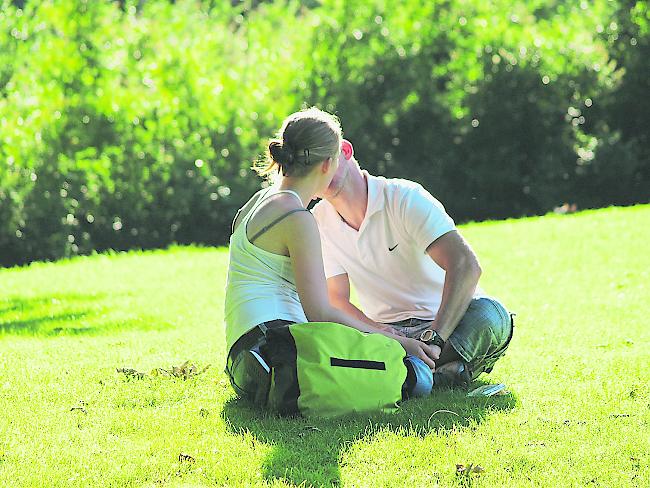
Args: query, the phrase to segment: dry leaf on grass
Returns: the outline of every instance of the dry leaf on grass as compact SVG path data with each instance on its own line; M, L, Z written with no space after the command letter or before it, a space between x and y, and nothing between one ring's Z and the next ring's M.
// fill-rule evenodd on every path
M303 437L309 432L307 431L318 432L322 432L321 429L315 426L305 426L302 432L298 433L298 436L302 438Z
M200 370L193 364L186 360L181 366L172 366L171 369L155 368L150 373L151 376L164 376L181 378L186 381L188 378L196 376L205 372L212 364L209 364ZM131 368L117 368L117 373L123 373L128 379L143 379L149 375Z
M87 412L85 408L86 404L86 402L82 400L81 399L78 403L78 405L76 405L70 408L70 411L80 411L85 414L87 414Z
M135 369L129 368L116 368L117 373L123 373L127 378L132 379L139 379L137 380L143 379L147 376L146 373L136 371Z
M478 465L479 464L475 465L471 463L467 466L460 464L456 464L456 474L469 477L473 474L478 475L482 474L486 470L482 466Z
M193 364L189 361L185 361L181 366L172 366L169 370L162 368L156 368L151 372L152 376L156 376L160 375L165 376L176 377L181 378L185 380L191 377L196 376L205 372L211 365L210 363L202 369L200 371L197 366Z
M187 462L192 463L196 461L192 456L184 453L180 453L178 457L179 462Z

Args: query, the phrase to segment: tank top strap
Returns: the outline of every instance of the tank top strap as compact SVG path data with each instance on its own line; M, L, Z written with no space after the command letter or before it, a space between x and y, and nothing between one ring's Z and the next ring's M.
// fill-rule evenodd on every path
M291 194L297 198L303 208L304 206L302 200L296 192L292 190L284 190L272 191L274 187L270 187L262 193L251 209L244 218L243 221L248 221L257 208L265 201L274 196L278 194L285 193Z
M260 190L250 199L257 198L257 199L249 211L245 214L240 223L240 227L243 223L245 229L245 227L247 222L252 214L259 206L266 197L271 189L271 186L265 190ZM246 205L243 205L236 213L232 221L231 228L231 235L235 230L235 224L243 210Z
M248 240L252 245L256 239L269 230L274 226L286 218L294 213L303 211L310 212L307 208L298 208L289 211L285 213L278 217L258 231L253 237Z
M298 193L292 190L287 190L279 190L275 193L272 194L288 193L294 195L298 200L303 207L305 207L304 203L303 203L301 198L298 194ZM273 195L269 195L269 197L271 196Z
M246 232L247 224L251 217L260 206L262 203L275 195L282 193L286 193L294 195L303 207L299 209L295 209L277 218L257 232L253 238L248 241L252 242L265 232L285 218L297 211L309 211L304 206L301 198L294 190L280 190L273 192L273 187L269 187L264 191L258 192L257 200L242 219L239 225L244 227L244 232ZM231 233L234 233L234 226L243 208L236 213L232 223Z

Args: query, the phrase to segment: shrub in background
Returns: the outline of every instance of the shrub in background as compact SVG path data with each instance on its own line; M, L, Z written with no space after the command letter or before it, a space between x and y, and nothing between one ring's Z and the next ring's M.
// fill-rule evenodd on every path
M263 139L273 134L279 121L297 105L292 90L300 56L298 38L307 36L307 27L296 23L295 6L269 4L247 13L225 2L143 2L140 10L135 3L58 1L28 2L23 12L5 2L1 22L10 35L2 37L3 59L9 63L0 73L5 84L0 106L2 138L0 157L9 163L0 170L0 263L6 264L86 253L94 249L166 246L170 242L223 244L228 238L230 220L244 197L258 188L260 182L247 176L252 160L262 151Z
M650 9L646 1L623 0L617 3L615 11L608 21L599 25L599 32L609 48L611 62L615 69L611 83L607 84L601 99L595 101L587 130L589 135L583 149L578 151L579 173L580 177L575 189L578 202L585 206L594 207L613 204L626 205L650 200Z
M311 98L324 100L340 114L346 133L355 143L360 162L374 172L418 180L440 198L457 220L496 218L544 213L563 201L575 202L580 193L582 163L578 156L588 152L594 136L585 129L588 108L607 94L617 75L607 51L607 41L598 37L599 25L615 13L612 2L548 2L544 1L442 2L401 1L398 9L381 1L353 0L342 2L325 2L320 29L315 33ZM648 165L648 158L637 163ZM600 205L609 203L601 198Z
M3 265L67 256L110 248L159 247L175 242L226 243L233 213L261 183L248 169L286 114L313 103L338 114L363 166L376 173L415 179L440 198L457 221L544 213L566 200L582 207L649 200L650 158L648 151L648 11L646 2L514 0L475 1L359 0L308 2L262 1L248 2L140 0L117 2L59 0L0 2L0 257Z

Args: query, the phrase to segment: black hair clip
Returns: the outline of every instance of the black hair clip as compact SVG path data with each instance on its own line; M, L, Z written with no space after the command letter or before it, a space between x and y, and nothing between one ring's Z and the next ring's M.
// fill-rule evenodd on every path
M303 152L304 152L305 162L306 165L309 165L310 163L310 158L309 160L310 153L308 148L305 148Z

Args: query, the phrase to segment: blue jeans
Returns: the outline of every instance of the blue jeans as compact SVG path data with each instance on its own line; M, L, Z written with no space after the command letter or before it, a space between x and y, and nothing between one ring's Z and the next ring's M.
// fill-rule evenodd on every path
M493 298L483 296L473 298L458 325L447 341L464 361L468 363L473 379L483 372L490 373L496 362L505 352L512 338L514 325L513 317L500 302ZM431 321L413 318L390 324L408 337L419 339L421 333L431 325Z

